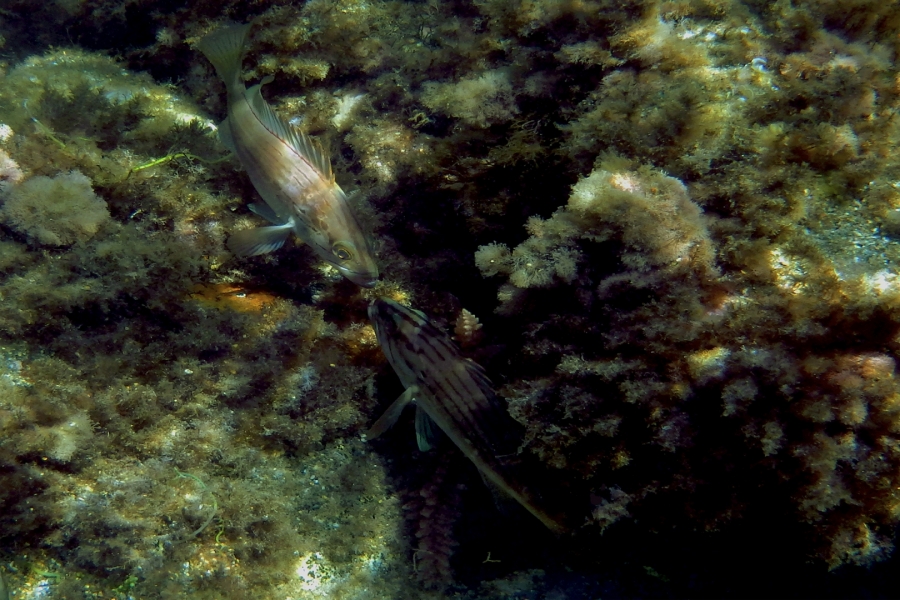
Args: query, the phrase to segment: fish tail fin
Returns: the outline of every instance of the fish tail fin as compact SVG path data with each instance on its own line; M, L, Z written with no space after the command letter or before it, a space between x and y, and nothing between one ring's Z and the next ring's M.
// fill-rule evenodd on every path
M224 81L229 90L236 86L244 87L241 77L241 61L251 24L230 26L216 30L207 35L197 43L197 47L213 65L220 78Z

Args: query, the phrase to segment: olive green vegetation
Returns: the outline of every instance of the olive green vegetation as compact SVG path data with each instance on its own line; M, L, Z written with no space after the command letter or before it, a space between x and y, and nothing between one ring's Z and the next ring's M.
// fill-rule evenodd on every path
M481 346L472 349L527 432L522 452L567 482L584 554L598 553L618 527L633 531L726 530L747 522L763 524L772 545L824 566L868 565L891 554L900 508L900 393L894 370L900 343L900 180L897 55L900 14L885 2L564 1L223 3L198 2L172 13L157 1L58 1L29 13L15 0L8 10L32 16L0 21L0 289L0 474L0 544L13 588L40 585L42 570L65 573L53 587L63 597L99 590L125 595L400 597L419 586L412 562L418 543L402 523L402 492L386 474L391 456L358 441L397 389L364 315L368 298L387 294L450 324L464 306L483 322ZM244 205L255 196L245 174L216 139L214 122L224 115L224 90L193 43L217 26L256 19L244 68L249 81L275 76L262 92L280 114L324 142L339 179L373 236L384 280L373 291L359 290L299 245L265 257L237 261L223 248L228 232L259 223ZM501 572L465 593L490 597L541 585L539 573Z

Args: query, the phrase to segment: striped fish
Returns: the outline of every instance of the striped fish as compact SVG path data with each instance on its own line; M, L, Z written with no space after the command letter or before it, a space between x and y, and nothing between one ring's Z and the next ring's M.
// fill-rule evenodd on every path
M364 287L373 287L378 277L378 269L367 240L349 207L346 196L335 181L329 160L317 143L278 117L259 92L271 78L246 90L241 77L241 61L250 24L216 30L200 40L197 46L210 61L226 85L228 93L228 116L219 127L220 140L236 154L266 206L250 206L251 210L269 221L274 225L239 231L230 237L226 245L238 256L252 256L274 251L282 246L291 232L310 246L320 257L334 266L348 279Z
M387 298L378 298L371 304L368 311L381 348L406 389L366 434L368 440L376 438L396 422L405 406L411 402L416 404L416 432L419 448L426 451L432 447L437 430L443 431L477 467L488 485L513 498L554 532L562 532L566 528L541 508L537 500L513 474L513 468L520 440L518 423L513 420L494 391L481 366L462 356L448 336L432 324L423 313L403 306Z

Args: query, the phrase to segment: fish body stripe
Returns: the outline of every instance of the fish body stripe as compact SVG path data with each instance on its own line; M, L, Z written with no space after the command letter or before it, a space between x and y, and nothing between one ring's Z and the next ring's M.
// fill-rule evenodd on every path
M427 393L427 398L421 398L419 402L430 416L449 425L455 422L481 437L486 436L490 433L482 428L478 413L494 408L483 390L475 384L464 361L443 333L412 311L404 311L391 315L398 322L398 315L402 320L396 329L406 334L399 337L386 335L382 348L388 348L387 352L396 370L406 373L410 381L404 383L419 385Z
M427 387L433 398L444 400L438 408L444 408L453 419L455 409L456 420L464 422L468 430L478 434L477 438L486 441L493 448L492 442L503 436L502 432L497 429L498 422L509 424L510 419L497 400L487 381L477 370L471 367L475 364L462 358L441 333L442 337L422 336L420 340L421 344L423 364L431 363L435 367L431 373L432 377L420 376L418 385Z
M247 101L242 104L258 127L248 127L234 128L233 133L240 141L236 146L240 160L254 184L265 196L278 198L280 206L273 207L279 217L284 218L294 200L285 193L285 188L294 188L301 192L300 196L307 196L311 187L322 187L322 182L313 166L282 140L273 134L259 119ZM235 120L243 118L235 109L231 118ZM289 181L289 185L281 186L277 182ZM298 162L297 158L304 159Z
M490 383L479 366L461 357L449 338L419 314L409 309L401 310L392 307L391 319L401 335L381 335L382 347L406 386L416 385L428 393L418 401L432 418L451 426L455 423L462 426L475 439L486 442L479 448L494 450L500 445L505 453L515 449L502 442L506 436L502 430L504 425L509 426L511 419L497 400L490 388ZM470 442L473 448L477 445Z

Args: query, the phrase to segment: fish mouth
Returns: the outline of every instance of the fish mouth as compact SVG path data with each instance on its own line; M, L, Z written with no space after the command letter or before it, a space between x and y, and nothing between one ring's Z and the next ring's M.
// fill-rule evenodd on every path
M378 283L379 273L362 273L345 270L342 269L342 274L350 281L364 288L372 288Z

